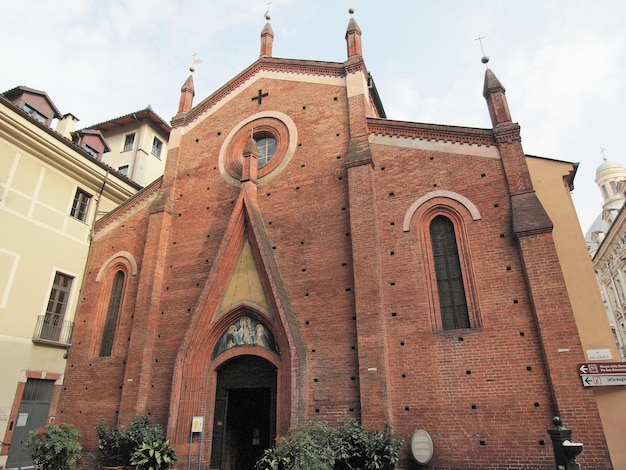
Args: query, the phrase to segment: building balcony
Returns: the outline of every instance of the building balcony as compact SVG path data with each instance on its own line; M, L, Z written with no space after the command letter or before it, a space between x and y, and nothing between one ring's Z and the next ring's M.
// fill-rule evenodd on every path
M74 322L70 321L46 321L45 315L39 315L37 321L35 331L32 339L34 343L47 345L56 347L67 348L71 345L71 338L73 330Z

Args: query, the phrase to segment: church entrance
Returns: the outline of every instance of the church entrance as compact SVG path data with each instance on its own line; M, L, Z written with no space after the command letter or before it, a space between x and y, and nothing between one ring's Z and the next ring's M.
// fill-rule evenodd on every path
M214 427L211 457L211 468L218 468L222 470L253 470L256 462L265 449L269 447L276 433L276 369L271 363L257 356L240 356L225 364L219 369L216 394Z

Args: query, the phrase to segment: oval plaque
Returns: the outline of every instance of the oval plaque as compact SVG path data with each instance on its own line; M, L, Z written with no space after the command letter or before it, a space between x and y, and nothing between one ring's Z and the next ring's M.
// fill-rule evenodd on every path
M433 444L430 435L425 430L419 429L414 432L414 433L411 439L411 453L416 462L422 465L429 463L433 455Z

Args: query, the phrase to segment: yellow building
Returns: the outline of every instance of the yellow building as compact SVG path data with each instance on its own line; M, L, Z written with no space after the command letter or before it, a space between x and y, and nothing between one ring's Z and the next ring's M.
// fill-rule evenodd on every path
M0 458L0 468L22 468L30 462L21 446L11 446L21 441L30 429L38 428L47 421L50 403L58 397L63 381L66 353L71 344L74 315L80 293L94 221L136 193L141 186L119 174L101 161L102 155L109 147L99 130L72 132L77 119L70 114L62 116L46 93L25 87L17 87L0 95L0 439L3 443ZM58 120L56 131L51 128L52 120Z
M535 191L554 225L553 236L579 334L582 347L588 362L613 362L620 361L620 357L603 304L591 260L587 252L584 239L578 223L575 209L570 195L577 166L572 163L536 157L527 156L527 161ZM588 392L594 393L614 469L626 469L626 449L623 445L624 428L626 430L626 387L617 385L589 387ZM568 355L567 347L560 354Z

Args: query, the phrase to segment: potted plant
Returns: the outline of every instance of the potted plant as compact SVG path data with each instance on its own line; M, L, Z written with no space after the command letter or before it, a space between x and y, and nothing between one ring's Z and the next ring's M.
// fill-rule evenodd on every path
M125 442L123 428L115 427L99 423L95 428L98 439L98 443L97 452L90 455L100 464L103 469L110 468L123 468L124 464L128 464L129 461L125 455Z
M174 466L177 460L178 460L174 449L170 446L169 441L158 440L151 442L144 442L135 452L132 457L131 462L139 470L155 470L168 469Z
M150 418L146 416L137 416L128 426L120 425L116 427L101 423L95 426L96 433L98 437L98 443L97 452L90 455L98 462L103 469L119 469L127 467L131 465L131 459L135 451L140 447L143 442L152 442L160 439L165 440L165 433L162 427L158 424L152 424Z
M35 465L42 470L72 470L80 457L82 451L82 447L78 441L81 435L77 428L73 424L65 423L58 424L49 424L36 431L31 431L24 444L28 449L29 454Z

